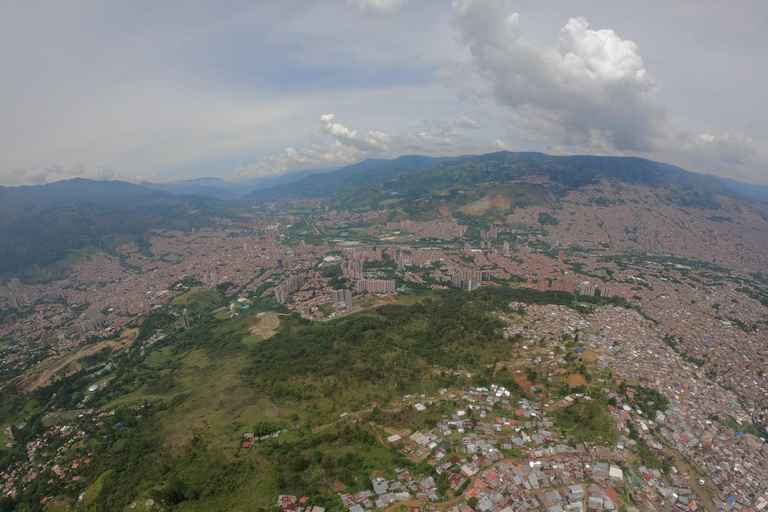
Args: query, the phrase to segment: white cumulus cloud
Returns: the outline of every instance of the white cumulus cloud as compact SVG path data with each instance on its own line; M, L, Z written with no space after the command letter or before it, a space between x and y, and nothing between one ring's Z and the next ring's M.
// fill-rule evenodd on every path
M348 165L367 158L393 158L407 154L419 154L437 156L447 156L489 152L504 149L517 149L498 140L469 139L452 127L451 123L438 120L426 121L416 128L402 130L392 134L371 130L352 129L339 122L334 114L325 114L320 117L321 128L312 134L301 148L288 147L277 155L267 157L253 164L237 167L229 174L232 179L244 179L250 177L275 175L293 171L314 168L323 168Z
M514 120L519 127L537 132L548 142L584 145L607 145L619 150L647 150L653 147L657 132L666 119L656 95L657 86L647 72L635 42L622 39L611 29L592 30L585 18L571 18L562 29L557 44L549 45L525 35L520 16L507 0L453 0L453 11L461 40L468 46L475 66L490 85L497 101L514 109Z
M321 115L321 129L311 135L305 145L299 149L288 147L278 155L265 158L258 162L250 165L237 167L231 174L235 179L249 177L275 175L301 169L329 167L350 164L368 157L387 155L393 143L392 137L382 132L351 129L338 122L334 114ZM329 144L325 141L329 137L333 141Z
M384 133L376 131L364 131L352 130L336 122L334 113L321 116L321 120L324 124L324 130L335 138L340 143L344 145L356 148L362 151L385 152L388 148L392 141L390 136Z

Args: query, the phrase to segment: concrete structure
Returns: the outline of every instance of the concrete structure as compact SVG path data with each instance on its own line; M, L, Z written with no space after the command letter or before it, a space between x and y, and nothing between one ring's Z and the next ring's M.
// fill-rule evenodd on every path
M395 294L395 280L374 280L364 279L357 282L357 292L362 293Z

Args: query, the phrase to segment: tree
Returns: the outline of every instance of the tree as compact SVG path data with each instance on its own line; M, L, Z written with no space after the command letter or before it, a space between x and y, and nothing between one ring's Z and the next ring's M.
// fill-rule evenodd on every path
M9 497L2 497L0 500L0 512L12 512L15 510L18 503L13 499Z

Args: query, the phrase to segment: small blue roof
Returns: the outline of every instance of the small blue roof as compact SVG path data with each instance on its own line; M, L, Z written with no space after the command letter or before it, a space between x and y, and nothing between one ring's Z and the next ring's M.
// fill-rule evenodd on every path
M575 348L572 350L576 353L582 353L586 350L584 348L578 347L576 348Z

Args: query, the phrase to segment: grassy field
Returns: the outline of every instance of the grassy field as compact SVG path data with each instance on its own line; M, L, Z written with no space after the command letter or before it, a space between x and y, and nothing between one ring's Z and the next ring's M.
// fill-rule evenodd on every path
M606 442L614 445L618 439L618 433L608 411L606 402L599 400L577 400L567 407L557 410L554 415L555 426L561 429L577 442Z
M214 289L196 289L178 296L172 301L171 306L177 309L187 308L191 315L199 315L208 312L221 305L221 298L218 292Z

